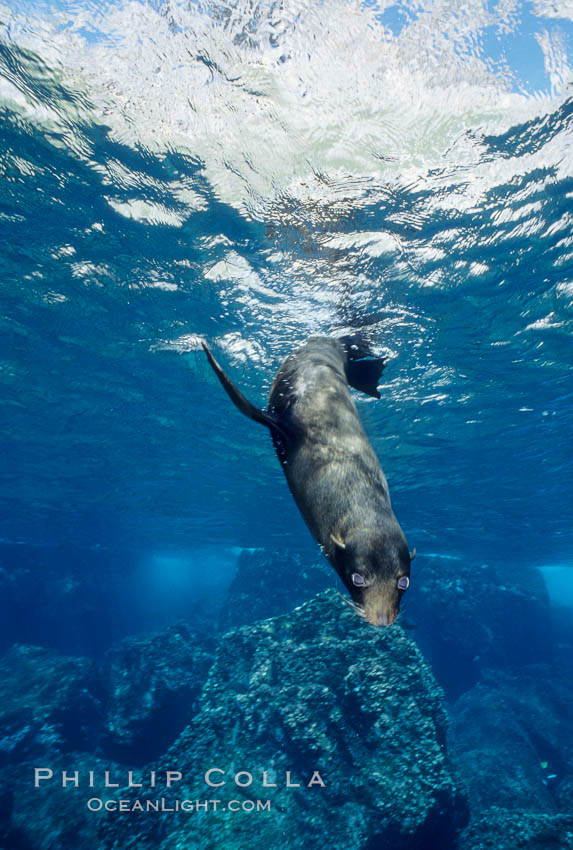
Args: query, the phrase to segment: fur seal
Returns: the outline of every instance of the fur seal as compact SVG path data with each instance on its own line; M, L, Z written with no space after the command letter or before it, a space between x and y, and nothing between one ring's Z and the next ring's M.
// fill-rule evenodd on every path
M286 358L273 381L267 411L257 408L247 400L221 368L206 344L202 344L210 364L230 398L243 414L268 427L291 492L311 532L350 593L354 609L371 624L381 627L392 624L398 615L401 597L410 584L410 565L415 553L410 556L405 537L392 510L387 480L363 428L348 386L380 399L377 384L385 364L383 359L374 357L367 344L359 337L336 338L318 336L310 338Z

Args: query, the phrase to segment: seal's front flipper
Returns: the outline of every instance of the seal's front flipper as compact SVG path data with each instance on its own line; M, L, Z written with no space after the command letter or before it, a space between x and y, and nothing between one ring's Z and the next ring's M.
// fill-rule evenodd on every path
M270 414L254 406L240 391L225 373L214 357L206 344L202 342L202 347L206 354L210 364L222 385L233 402L244 415L259 423L276 430L286 439L290 436L277 420Z
M385 363L383 358L373 360L355 361L348 361L346 365L346 374L349 385L356 389L376 398L380 398L380 393L377 388Z
M380 398L380 394L377 388L382 372L386 364L384 358L374 358L368 344L361 335L344 337L340 339L346 354L345 370L348 384L356 389L376 398Z

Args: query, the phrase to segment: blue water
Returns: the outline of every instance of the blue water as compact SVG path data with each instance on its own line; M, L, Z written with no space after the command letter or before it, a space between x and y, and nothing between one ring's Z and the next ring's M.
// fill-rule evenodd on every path
M239 416L215 383L196 339L208 338L235 379L256 403L265 404L272 377L284 356L311 333L368 328L380 350L390 355L379 402L357 397L359 411L389 478L396 513L419 552L432 548L477 560L564 562L572 553L572 523L571 235L571 101L565 99L549 113L480 140L479 157L471 166L440 167L407 184L398 176L388 187L364 179L359 200L346 199L344 181L335 187L342 200L269 199L263 217L224 203L206 178L199 158L168 148L160 154L116 140L103 123L91 124L84 97L57 84L39 58L8 41L0 46L6 75L33 103L60 111L70 100L77 111L76 121L50 130L5 104L2 119L2 284L3 298L2 369L4 474L0 534L6 540L48 545L56 541L85 546L187 547L195 542L249 546L278 543L307 551L314 546L286 491L267 435ZM146 201L181 217L179 226L121 215L108 202ZM499 180L468 205L475 169L495 167ZM173 185L190 187L200 200L192 214L173 198ZM542 151L560 141L563 146L560 166ZM226 262L221 279L208 280L208 271ZM177 341L189 336L191 350L177 354ZM504 180L504 163L511 163L512 178ZM383 237L384 252L368 249Z
M309 9L260 4L108 4L101 8L89 3L1 7L0 169L2 472L0 531L4 564L81 562L103 552L112 574L130 559L138 566L137 612L125 601L126 631L161 625L185 615L185 598L204 598L218 582L227 586L240 548L283 548L315 561L318 551L292 500L266 431L241 416L221 390L199 346L203 338L250 400L264 407L273 377L284 357L311 334L367 331L376 351L388 357L379 401L355 394L358 411L388 477L395 514L416 552L411 594L433 558L512 570L541 566L552 599L572 606L573 562L573 270L572 25L565 7L517 6L502 19L500 9L438 11L434 6L325 3ZM19 639L41 640L31 626Z

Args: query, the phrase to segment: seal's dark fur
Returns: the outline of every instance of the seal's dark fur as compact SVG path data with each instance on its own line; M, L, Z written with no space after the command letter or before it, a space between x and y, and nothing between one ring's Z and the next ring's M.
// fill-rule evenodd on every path
M270 428L274 444L292 494L309 528L348 589L360 613L374 625L391 624L398 614L402 590L397 587L398 578L410 575L410 556L405 538L392 510L387 480L361 424L348 384L379 399L377 384L384 366L383 359L372 357L370 350L360 339L349 337L338 339L319 336L310 338L283 361L272 385L268 410L259 410L247 400L223 371L207 347L203 346L212 367L232 400L244 414ZM356 574L365 582L360 587L354 583Z

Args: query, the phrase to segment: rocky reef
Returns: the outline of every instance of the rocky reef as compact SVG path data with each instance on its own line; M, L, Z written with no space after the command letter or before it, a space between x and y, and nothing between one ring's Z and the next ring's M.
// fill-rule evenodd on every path
M324 560L314 563L304 563L300 557L281 550L243 550L238 559L236 574L227 592L219 617L219 627L224 633L232 628L286 613L326 589L335 586L338 582L336 575Z
M99 729L103 719L102 692L94 663L86 659L62 656L44 648L16 645L0 658L0 681L2 685L2 699L0 703L0 768L59 752L88 751L95 749Z
M213 659L214 640L197 633L182 622L152 636L126 638L108 651L100 668L100 673L105 691L105 720L101 746L106 756L120 762L139 766L160 756L183 729L196 709L202 688Z
M95 778L89 796L105 794L105 770L116 777L126 763L133 769L164 752L183 729L194 712L213 657L214 641L180 623L159 633L120 641L100 663L81 658L62 655L51 649L16 645L0 658L0 679L4 688L0 709L0 849L5 850L35 850L99 848L99 819L86 809L86 792L74 786L73 773L85 778L91 770ZM49 767L57 777L64 770L73 778L66 786L34 787L34 767Z
M490 670L479 684L460 697L450 709L449 748L453 760L465 781L473 818L462 844L463 850L530 848L534 850L573 847L573 669L539 664L518 671Z
M459 850L573 850L573 814L546 814L502 809L497 806L484 811L472 824L463 836Z
M4 850L49 850L56 847L66 850L75 850L79 847L97 847L96 825L78 802L73 788L61 789L57 799L34 786L34 767L48 765L55 770L80 770L88 757L91 769L104 764L92 754L96 752L104 718L104 694L95 664L87 659L62 656L51 650L30 646L14 646L0 660L0 680L2 684L2 698L0 702L0 847Z
M69 659L47 650L16 648L3 658L2 674L20 701L1 709L0 726L9 732L3 740L17 740L19 724L31 728L25 745L13 746L0 774L0 826L4 834L2 850L47 850L51 848L215 848L300 847L323 847L327 828L331 848L370 850L391 846L397 850L430 850L439 834L441 850L455 846L456 835L467 820L467 807L446 754L446 717L442 692L414 644L400 629L374 630L358 618L331 590L287 614L230 631L218 641L212 665L208 647L198 645L197 636L180 625L152 637L122 641L98 667L81 659ZM104 770L125 777L128 766L141 765L148 750L146 739L157 736L157 716L185 716L185 728L164 755L152 758L140 772L178 770L184 778L171 789L104 788ZM166 801L221 799L220 811L118 815L88 812L87 798L146 800L161 797ZM55 771L95 772L94 787L33 787L33 768L38 756ZM211 766L224 770L225 786L216 788L205 785L204 774ZM61 717L62 706L82 722L83 735L73 734ZM269 800L269 809L255 813L241 808L246 800ZM234 783L236 772L250 772L254 781L243 787ZM225 808L232 798L240 804L239 812ZM118 766L117 752L126 763Z
M87 810L86 799L105 794L105 770L114 775L115 766L110 762L80 751L64 754L55 749L45 755L40 764L53 770L55 781L43 787L34 788L34 769L38 762L30 761L8 766L0 770L0 849L5 850L81 850L100 850L101 845L99 836L100 820ZM87 789L70 785L62 787L60 778L63 771L76 772L86 778L91 770L94 775L93 788Z
M543 579L536 569L523 567L520 571L486 565L467 564L461 561L421 558L414 563L412 586L407 599L407 612L416 624L416 641L431 664L435 674L451 701L478 682L484 671L492 667L519 667L545 661L552 655L552 628L549 602Z
M459 565L419 562L420 580L413 583L406 616L417 624L416 630L374 629L357 617L336 592L332 572L325 564L306 565L284 552L245 551L220 613L218 629L198 630L189 621L115 641L112 647L90 659L31 645L14 645L0 659L4 695L0 704L0 849L7 850L223 850L330 847L336 850L567 850L573 849L573 623L570 611L553 612L535 573L525 571L524 575ZM143 806L161 801L164 811L88 812L89 797L112 801L127 800ZM81 773L80 788L55 783L33 788L33 767ZM125 785L130 770L137 777L158 776L156 787ZM169 788L163 779L169 769L182 774ZM213 779L226 784L209 787L204 772L216 767ZM106 770L121 787L105 784ZM175 810L182 800L191 801L186 811ZM86 788L85 778L92 770L95 780Z
M326 828L329 848L355 850L391 847L397 850L430 850L438 834L442 850L454 846L456 833L467 820L466 802L454 778L445 750L446 720L442 693L413 642L399 629L375 630L361 621L331 590L286 615L231 631L222 638L202 694L199 711L156 769L160 774L174 764L186 777L176 790L176 797L193 800L220 798L222 811L172 815L162 821L140 818L140 831L126 839L114 819L107 822L104 844L111 848L230 848L308 847L324 848ZM255 815L250 811L230 811L226 807L232 798L243 800L269 799L270 809ZM205 769L214 766L224 771L225 785L215 789L204 785ZM243 770L253 776L252 786L237 787L232 777ZM300 788L285 787L287 771ZM317 782L306 787L317 770L325 786ZM276 787L263 787L263 770Z

